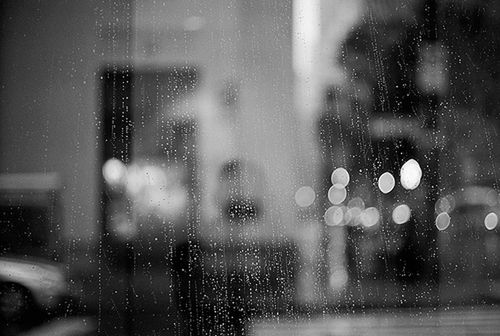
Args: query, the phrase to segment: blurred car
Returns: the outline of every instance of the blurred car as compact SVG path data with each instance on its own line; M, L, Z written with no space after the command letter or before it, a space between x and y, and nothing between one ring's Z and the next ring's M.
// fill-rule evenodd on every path
M59 264L33 258L17 257L11 257L0 257L0 318L2 331L17 329L26 329L40 324L54 317L73 314L75 309L74 299L70 296L64 274Z

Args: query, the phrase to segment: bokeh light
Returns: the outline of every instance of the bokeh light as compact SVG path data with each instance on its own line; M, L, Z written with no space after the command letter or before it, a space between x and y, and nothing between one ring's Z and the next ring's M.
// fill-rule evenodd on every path
M400 175L400 180L401 184L404 188L408 190L412 190L416 189L419 185L422 177L422 171L417 161L413 159L409 159L401 168Z
M393 221L397 224L403 224L409 221L409 220L411 216L411 210L408 205L404 204L402 204L393 209L392 216Z
M493 207L497 205L498 203L498 194L495 190L491 190L487 193L486 198L486 203L489 205L487 206Z
M369 207L362 212L360 216L360 220L361 224L365 227L371 227L375 225L379 222L380 218L379 210L374 207Z
M395 185L395 179L393 175L389 172L385 172L379 177L378 182L378 187L381 192L385 194L389 193L390 192L394 189Z
M127 173L127 168L123 162L115 158L111 158L105 162L102 168L102 173L104 178L107 183L113 186L116 186L124 183Z
M316 194L312 187L308 186L303 186L296 191L295 196L295 200L296 204L300 207L308 207L314 203L316 196Z
M453 196L449 195L446 196L441 198L436 202L435 206L435 210L437 214L444 212L449 213L450 213L454 210L455 204L455 200Z
M329 189L328 194L328 198L331 203L335 205L341 204L346 198L347 194L347 192L344 186L340 184L335 184Z
M356 197L352 199L347 203L348 208L358 208L362 210L365 208L365 204L362 198L358 197Z
M353 226L358 225L360 220L360 216L362 213L362 209L361 209L357 207L352 207L354 208L348 208L348 209L345 214L345 220L346 224L349 224Z
M485 227L489 230L493 230L497 227L498 223L498 217L495 212L490 212L492 213L487 214L484 220L484 223Z
M451 219L448 213L444 212L442 212L436 217L435 224L438 230L443 231L447 229L449 227Z
M342 208L337 206L332 206L325 211L324 218L327 225L332 226L337 226L342 225L344 217L344 212Z
M337 184L341 185L345 188L348 184L350 180L350 178L349 174L346 169L342 168L338 168L333 171L333 172L331 176L331 181L333 185Z

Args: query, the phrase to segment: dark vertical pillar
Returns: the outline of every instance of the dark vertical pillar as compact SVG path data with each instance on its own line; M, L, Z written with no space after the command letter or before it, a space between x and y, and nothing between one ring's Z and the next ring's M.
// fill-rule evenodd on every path
M429 261L432 268L431 273L432 280L439 283L439 270L438 241L437 230L434 225L434 206L439 196L440 180L440 155L439 146L436 142L429 151L427 159L428 163L428 171L425 177L428 183L427 204L427 219L428 240L431 244L430 249L430 257ZM423 26L422 28L423 46L429 48L439 48L438 23L438 5L437 0L425 0L423 14ZM439 90L435 89L428 92L422 95L422 105L426 112L426 126L431 132L436 133L439 128L439 105L440 103Z
M130 70L113 68L102 72L102 90L103 112L101 133L102 137L102 160L99 168L109 159L116 158L126 164L131 161L133 128L132 107L131 99L132 95L132 74ZM104 180L101 179L101 219L103 224L104 262L124 265L126 285L125 294L125 310L123 326L126 335L133 335L133 327L134 315L133 279L135 252L132 241L118 242L113 240L108 222L109 214L109 207L115 197L121 197L108 192Z

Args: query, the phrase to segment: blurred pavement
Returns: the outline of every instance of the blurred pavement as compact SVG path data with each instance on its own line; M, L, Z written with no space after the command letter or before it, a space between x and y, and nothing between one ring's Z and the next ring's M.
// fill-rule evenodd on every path
M374 313L347 315L341 315L337 317L313 317L307 320L301 318L277 321L256 321L250 329L249 335L258 336L336 336L367 335L380 336L423 335L427 336L436 335L444 336L479 335L500 335L500 307L485 308L481 307L464 307L451 310L434 310L430 309L408 310L402 310L394 312Z
M27 332L22 334L21 336L83 336L96 335L96 323L93 318L87 317L71 317L73 318L58 319L51 321L48 323L30 330Z

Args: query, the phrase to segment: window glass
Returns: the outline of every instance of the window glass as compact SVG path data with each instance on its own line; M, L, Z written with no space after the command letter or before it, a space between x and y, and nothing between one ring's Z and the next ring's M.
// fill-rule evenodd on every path
M492 0L175 0L62 1L5 0L0 2L0 310L0 334L13 335L47 328L56 335L57 328L109 335L218 335L456 333L459 326L488 335L500 328L500 228L499 139L500 5Z

